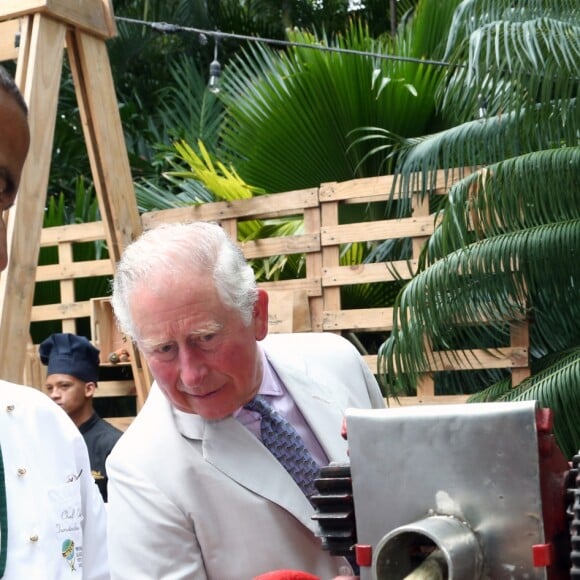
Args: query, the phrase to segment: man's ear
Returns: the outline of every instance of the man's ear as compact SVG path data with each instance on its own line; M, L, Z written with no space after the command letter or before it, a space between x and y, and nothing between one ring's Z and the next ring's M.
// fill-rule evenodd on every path
M86 398L90 398L94 397L96 390L97 386L95 382L91 381L85 383L85 396Z
M254 306L253 318L254 332L256 340L261 340L265 338L268 332L268 304L269 298L267 293L264 289L258 288L258 297Z

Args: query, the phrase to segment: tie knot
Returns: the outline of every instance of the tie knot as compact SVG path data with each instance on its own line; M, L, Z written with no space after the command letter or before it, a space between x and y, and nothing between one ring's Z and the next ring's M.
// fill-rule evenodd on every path
M262 416L270 414L272 412L272 408L263 396L258 395L243 407L246 409L252 411L257 412Z

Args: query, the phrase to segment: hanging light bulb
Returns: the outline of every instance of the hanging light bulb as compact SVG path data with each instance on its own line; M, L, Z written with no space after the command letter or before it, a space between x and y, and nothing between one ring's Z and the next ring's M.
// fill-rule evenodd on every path
M479 97L478 119L485 119L487 116L487 109L488 103L487 99L484 95L480 94L479 93L478 99Z
M219 93L220 89L221 66L218 60L218 39L219 38L215 37L214 52L214 60L210 63L209 72L209 80L208 87L209 91L215 94Z

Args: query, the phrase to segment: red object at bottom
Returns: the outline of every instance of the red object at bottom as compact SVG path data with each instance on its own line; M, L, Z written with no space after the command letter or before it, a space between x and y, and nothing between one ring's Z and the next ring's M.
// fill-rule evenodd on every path
M301 571L293 570L277 570L262 574L253 578L252 580L321 580L319 577L309 573Z

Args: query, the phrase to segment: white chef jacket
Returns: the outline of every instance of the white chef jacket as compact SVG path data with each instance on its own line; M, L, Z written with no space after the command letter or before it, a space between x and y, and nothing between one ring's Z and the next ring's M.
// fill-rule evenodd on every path
M3 458L6 492L8 528L7 561L3 580L104 580L109 578L106 538L106 513L102 498L92 477L87 449L81 434L65 412L40 391L31 388L0 381L0 442Z

